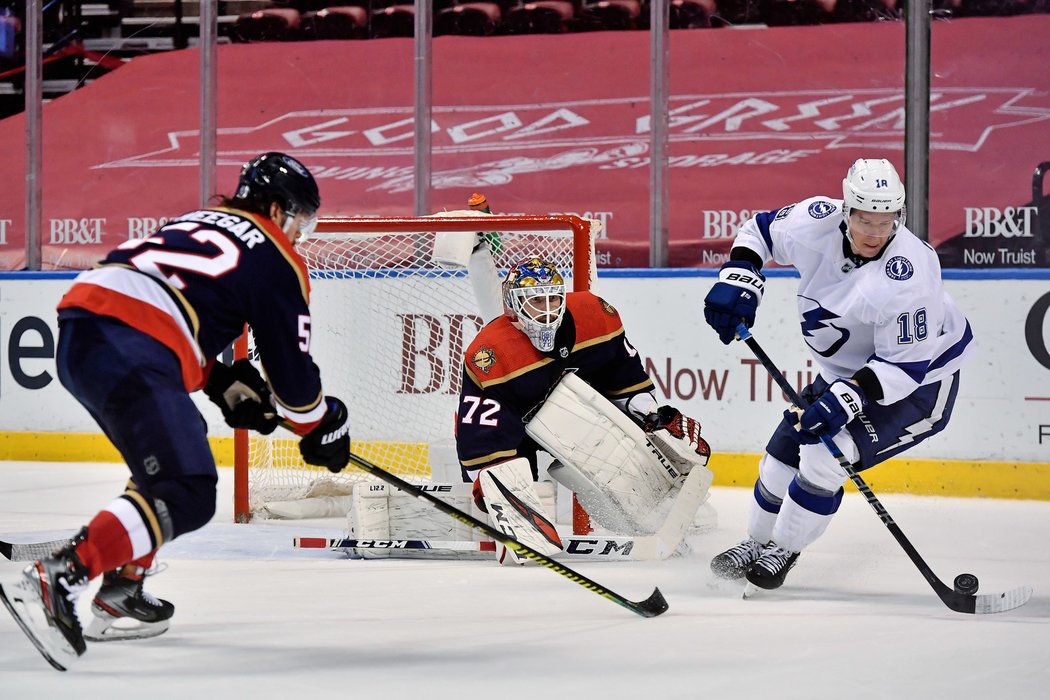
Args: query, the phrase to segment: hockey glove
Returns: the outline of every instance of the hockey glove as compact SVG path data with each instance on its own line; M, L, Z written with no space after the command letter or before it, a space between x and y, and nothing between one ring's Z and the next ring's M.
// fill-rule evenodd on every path
M798 419L799 433L805 437L807 433L818 441L820 435L834 436L845 426L862 412L866 401L863 393L859 387L847 381L839 379L832 383L822 395L801 413Z
M701 424L694 419L686 416L674 407L665 405L648 415L643 422L643 431L652 434L661 429L665 430L674 441L661 439L657 445L666 456L672 459L685 475L695 464L706 465L710 456L710 445L701 435Z
M299 447L303 458L306 463L327 468L330 472L337 473L346 467L349 461L350 444L348 411L344 403L336 397L326 396L327 412L315 428L300 440Z
M221 362L216 362L203 389L208 398L221 409L226 422L230 427L253 430L262 434L271 434L278 425L279 420L268 385L259 372L246 358L237 361L230 367Z
M723 265L720 271L718 281L711 289L705 299L704 315L707 322L717 333L722 343L728 344L735 339L738 326L742 321L749 329L754 324L758 306L763 294L765 278L753 265L745 261L731 260Z

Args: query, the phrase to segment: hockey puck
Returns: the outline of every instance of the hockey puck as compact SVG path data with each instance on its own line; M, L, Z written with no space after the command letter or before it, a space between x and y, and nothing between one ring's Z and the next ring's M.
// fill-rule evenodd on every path
M966 595L972 595L977 592L979 585L977 577L972 574L966 573L962 573L955 577L953 584L955 593Z

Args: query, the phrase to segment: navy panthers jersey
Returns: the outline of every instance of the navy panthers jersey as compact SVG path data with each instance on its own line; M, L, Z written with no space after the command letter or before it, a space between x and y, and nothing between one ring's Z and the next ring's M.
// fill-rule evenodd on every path
M482 329L467 349L464 361L464 375L457 421L457 449L464 475L472 480L483 467L520 456L532 456L521 447L528 443L524 418L543 401L565 371L575 370L580 377L610 400L625 400L639 393L652 391L654 387L637 352L628 341L618 313L610 304L587 291L567 294L566 312L556 334L554 351L545 354L535 348L524 333L514 327L507 316L498 317Z
M240 336L246 323L251 326L263 368L282 413L300 428L314 424L325 412L319 372L310 354L311 319L308 306L310 290L307 268L286 235L271 220L238 210L218 208L193 211L170 221L149 238L130 240L115 249L94 269L81 273L59 304L59 318L86 312L114 317L162 342L178 356L187 392L202 387L209 362Z

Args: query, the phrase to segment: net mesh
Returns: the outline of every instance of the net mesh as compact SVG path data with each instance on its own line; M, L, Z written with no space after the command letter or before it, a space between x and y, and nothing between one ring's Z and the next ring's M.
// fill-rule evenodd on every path
M499 234L467 229L439 234L468 241L467 250L477 241L492 254L491 279L486 286L473 263L468 267L439 263L434 256L437 234L426 229L434 223L430 217L398 220L388 225L399 229L371 234L369 220L322 222L317 234L297 246L311 273L312 353L321 371L325 393L343 399L349 409L353 452L415 484L428 480L456 481L460 479L454 439L455 414L461 385L463 352L487 320L501 308L497 283L511 265L532 255L549 259L563 272L570 289L590 288L594 277L593 253L577 284L573 250L581 244L591 250L601 224L584 220L583 234L566 224L556 231L529 230L529 223L501 216ZM238 458L238 469L247 469L247 509L259 518L268 502L350 494L356 483L373 477L350 466L338 475L302 463L296 437L279 431L269 436L251 435L245 459ZM249 335L249 357L257 358Z

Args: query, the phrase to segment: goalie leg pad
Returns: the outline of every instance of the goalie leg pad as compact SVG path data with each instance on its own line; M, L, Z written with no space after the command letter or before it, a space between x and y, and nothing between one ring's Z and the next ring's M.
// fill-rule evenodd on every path
M616 505L611 522L620 522L621 516L627 518L628 528L610 527L621 532L651 532L660 525L652 516L655 510L682 481L683 475L646 436L643 430L607 399L573 374L566 374L526 426L526 432L561 463L572 468L586 480L589 492L599 492Z
M348 521L348 537L357 539L380 540L424 539L472 541L481 535L473 528L454 519L435 508L431 503L383 483L368 482L355 485ZM469 511L472 503L470 484L430 483L420 487L458 509Z
M552 519L542 504L532 479L531 466L526 458L518 458L484 469L478 477L481 487L483 500L492 526L517 541L545 555L550 555L562 551L563 546ZM524 564L528 559L498 542L496 549L497 560L502 564Z

